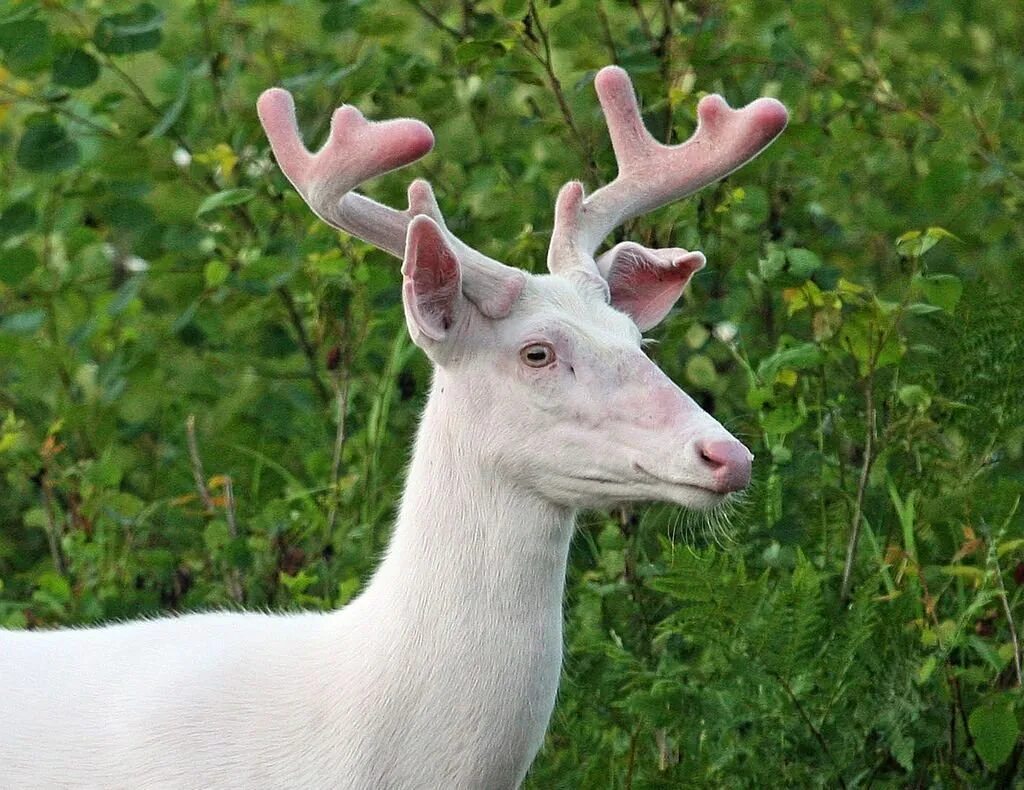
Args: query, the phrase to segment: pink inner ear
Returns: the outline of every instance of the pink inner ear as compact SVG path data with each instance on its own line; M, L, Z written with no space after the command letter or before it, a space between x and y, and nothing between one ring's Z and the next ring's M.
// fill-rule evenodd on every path
M703 254L675 248L653 250L628 242L619 245L607 254L612 256L611 265L606 269L612 305L631 316L642 332L652 328L664 318L678 299L689 280L706 263Z
M407 243L406 256L402 269L404 280L403 288L407 303L418 330L435 341L443 340L447 332L454 323L457 304L461 291L461 283L459 263L455 254L448 245L440 228L428 217L420 214L410 223Z

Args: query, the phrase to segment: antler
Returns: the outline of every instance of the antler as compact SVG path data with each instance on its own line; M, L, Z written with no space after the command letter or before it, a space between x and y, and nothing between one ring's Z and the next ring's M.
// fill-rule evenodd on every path
M293 98L285 89L273 88L263 92L257 103L258 114L281 170L317 216L335 228L341 229L399 258L404 256L408 226L414 216L425 214L439 225L463 266L463 291L487 316L501 317L507 314L526 280L523 274L470 248L448 231L429 183L416 179L408 189L409 208L401 212L351 191L363 182L416 161L432 150L434 138L429 126L415 119L398 119L381 122L368 122L356 107L344 105L333 112L328 140L316 154L308 152L299 134Z
M568 182L559 193L548 261L551 272L563 272L574 267L592 270L593 254L606 236L619 224L689 195L725 176L755 157L783 131L789 116L783 104L771 98L761 98L739 110L732 110L721 96L709 95L698 103L698 127L689 140L677 146L665 146L654 139L644 125L629 76L620 67L610 66L601 69L595 77L595 86L605 117L619 169L616 179L585 199L582 184Z

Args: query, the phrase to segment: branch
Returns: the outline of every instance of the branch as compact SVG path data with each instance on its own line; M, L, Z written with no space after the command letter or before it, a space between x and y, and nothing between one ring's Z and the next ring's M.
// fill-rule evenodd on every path
M599 184L601 180L598 173L593 150L579 130L565 96L561 83L554 70L549 38L542 24L534 2L531 0L529 7L529 14L527 18L537 30L543 50L543 55L535 47L536 39L527 31L524 35L524 47L531 56L540 63L546 74L548 82L560 111L573 139L585 160L585 164L594 182Z
M309 369L310 379L318 396L325 406L330 402L330 395L319 375L316 351L313 347L306 332L291 292L286 286L281 286L277 292L285 306L292 326L296 333L301 348L306 358Z
M619 58L611 28L610 23L602 2L598 2L596 8L596 12L601 25L603 39L609 55L610 63L618 64Z
M983 534L989 547L988 554L988 562L994 567L996 580L998 585L998 596L1001 602L1007 621L1013 648L1013 660L1018 688L1023 686L1020 644L998 557L998 544L1005 532L1006 527L1013 518L1020 504L1022 498L1018 497L1005 523L994 540L986 522L982 519L981 524Z
M186 420L186 433L188 449L191 462L191 466L196 487L203 505L207 512L212 512L215 508L211 495L205 481L205 475L197 443L195 427L196 420L195 415L189 415Z
M641 5L640 0L630 0L630 4L635 9L642 32L645 38L653 45L655 40L649 21L646 16Z
M873 384L873 368L865 379L866 420L867 425L864 454L851 524L851 532L848 544L842 578L840 598L844 602L849 599L851 584L851 576L861 529L863 501L873 459L873 439L875 423L875 414Z
M336 381L336 432L332 456L330 487L332 494L332 500L327 521L327 532L329 536L332 532L336 522L338 509L337 494L338 481L340 477L341 459L346 439L345 422L348 407L349 387L349 378L347 366Z
M52 111L66 117L111 139L120 139L120 135L115 131L102 126L68 109L57 101L22 92L5 85L0 84L0 91L19 100L35 103L48 108Z
M44 467L41 483L41 487L47 523L46 534L49 548L56 572L63 577L67 576L67 564L62 552L59 540L59 528L57 520L53 489L48 468Z
M768 670L769 675L777 680L793 704L801 718L809 728L836 771L836 778L840 787L846 790L847 786L842 776L840 767L833 756L824 737L821 732L808 715L788 683L780 674Z
M203 45L210 69L210 78L215 100L214 104L222 124L226 125L229 120L220 79L220 72L217 62L218 54L215 47L211 30L209 15L205 0L197 0L196 5L201 22L202 29Z
M407 4L414 8L429 22L435 27L453 37L457 42L461 42L464 37L460 31L448 25L435 13L417 0L406 0Z
M238 538L239 534L236 518L236 508L233 490L233 482L231 476L225 475L223 479L223 484L225 500L225 514L229 535L233 540ZM230 597L239 605L244 604L244 592L239 569L233 566L228 570L226 584Z

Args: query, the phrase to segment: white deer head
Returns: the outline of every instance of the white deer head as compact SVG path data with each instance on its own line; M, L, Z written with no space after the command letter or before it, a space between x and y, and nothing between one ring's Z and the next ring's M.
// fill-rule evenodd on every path
M779 102L765 97L735 111L718 95L706 96L698 106L699 126L691 138L677 147L655 142L644 126L630 80L622 68L606 67L594 79L620 170L615 180L586 197L579 181L566 184L557 197L547 275L534 275L506 266L468 247L447 229L429 184L416 180L409 188L409 209L397 211L351 191L365 180L420 159L433 147L433 135L425 124L408 118L371 124L352 106L336 110L328 140L318 154L309 153L299 137L291 95L280 89L267 90L258 101L259 114L281 168L318 217L402 259L403 301L409 332L436 366L432 398L450 399L448 413L471 425L497 473L552 502L570 508L600 506L627 500L661 500L701 509L712 507L749 483L752 454L671 381L641 350L642 333L664 319L705 256L678 248L651 249L626 241L594 258L599 246L616 226L694 192L734 171L762 151L786 127L787 112Z

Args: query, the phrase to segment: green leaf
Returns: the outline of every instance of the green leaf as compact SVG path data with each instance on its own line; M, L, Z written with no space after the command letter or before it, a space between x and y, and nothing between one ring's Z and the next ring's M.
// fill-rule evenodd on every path
M409 29L409 23L406 17L399 13L390 13L381 9L370 15L361 15L355 25L356 32L369 38L378 40L404 33Z
M960 242L959 238L944 228L933 226L923 232L915 230L906 232L896 239L897 252L903 257L916 258L923 256L942 239L952 239Z
M15 285L31 273L39 265L39 258L31 248L23 246L0 252L0 280L8 285Z
M968 722L970 732L974 739L976 751L990 770L995 770L1003 764L1013 750L1019 730L1011 699L1004 698L997 701L977 707L971 712Z
M211 555L216 553L231 540L230 534L227 523L222 519L217 518L210 521L205 528L203 534L204 543L208 551Z
M350 577L339 582L337 597L336 606L343 606L351 600L360 589L361 583L359 577Z
M32 334L41 327L45 318L45 312L41 309L34 309L8 315L0 320L0 331L12 334L21 334L25 335Z
M115 316L122 314L137 296L145 279L145 275L137 275L125 281L119 288L115 297L110 303L107 308L108 315Z
M912 303L907 307L907 311L911 314L916 315L927 315L936 312L941 312L942 308L936 305L932 305L923 303Z
M823 357L821 349L815 343L804 343L796 346L778 351L760 363L758 367L758 377L765 385L771 385L780 371L784 369L800 370L814 367L820 364Z
M762 426L765 432L777 435L785 435L791 433L804 422L806 416L794 403L786 403L768 412L762 420Z
M359 6L347 0L340 2L332 2L321 17L321 27L325 32L342 33L356 28L360 20L361 10Z
M788 270L795 277L802 279L808 279L822 264L820 258L814 253L809 250L801 248L793 248L786 251L786 258L788 262Z
M53 81L57 84L72 88L83 88L89 86L97 80L100 70L97 60L82 49L64 50L58 54L54 61L52 72Z
M197 217L224 207L228 207L243 204L252 199L255 195L254 190L247 188L233 188L216 193L209 196L203 200L196 212Z
M29 231L35 226L37 219L37 214L34 207L30 203L19 201L10 204L0 212L0 242Z
M897 732L890 735L890 745L892 755L902 768L908 772L912 770L913 766L913 759L915 748L915 742L913 738L905 736L904 734Z
M686 366L686 376L695 386L706 389L712 387L717 380L717 373L713 363L708 357L701 354L695 354L688 359Z
M46 571L37 578L36 583L38 589L46 593L54 599L61 602L67 602L71 596L71 590L70 585L67 579L53 571Z
M1001 557L1020 548L1024 547L1024 538L1018 538L999 543L997 552L997 556Z
M839 333L839 345L858 361L858 367L862 375L866 375L873 360L875 370L898 362L905 352L902 338L898 332L886 332L866 313L860 312L845 321ZM880 350L878 346L884 337L884 343Z
M923 410L927 409L931 402L931 397L927 391L920 385L905 385L899 389L898 394L899 400L908 407Z
M786 257L784 252L779 249L771 249L767 257L759 260L758 265L760 278L769 283L784 271L786 264Z
M0 25L0 49L3 53L3 63L11 72L27 74L38 71L46 66L49 59L51 47L51 34L45 22L35 19L23 19Z
M929 655L918 669L915 679L918 685L924 685L932 675L937 665L937 658L933 655Z
M931 226L925 232L925 236L936 240L947 239L953 240L962 243L962 239L948 230L939 226Z
M211 260L206 265L204 269L204 279L208 287L216 287L224 283L227 279L231 272L231 268L226 262L219 260Z
M17 163L27 170L38 172L59 172L73 167L79 160L79 149L77 144L69 138L64 128L51 116L42 115L31 119L18 145L16 156Z
M146 139L153 139L161 137L171 129L180 117L188 101L191 81L187 73L182 79L182 83L177 96L158 121L146 135Z
M102 17L97 24L93 36L93 41L99 50L108 54L117 55L132 54L157 48L161 41L161 29L164 19L163 14L149 3L143 3L126 13L114 14Z
M934 274L932 275L917 275L914 279L914 283L929 302L950 313L954 312L963 290L963 284L956 276L948 274Z
M478 61L501 57L506 54L506 47L501 42L494 40L471 40L457 45L455 52L455 60L461 65L469 65Z

